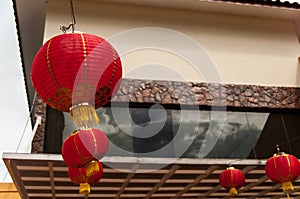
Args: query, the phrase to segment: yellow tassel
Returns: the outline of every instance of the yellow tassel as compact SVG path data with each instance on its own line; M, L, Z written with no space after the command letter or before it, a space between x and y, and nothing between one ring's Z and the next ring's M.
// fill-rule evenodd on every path
M86 167L86 176L90 177L91 176L96 173L99 172L99 165L97 161L93 161L89 162L85 167Z
M73 120L75 124L78 128L83 129L91 128L97 125L99 121L98 115L97 114L95 108L88 103L83 103L74 106L70 108L70 115Z
M237 189L235 188L230 188L229 192L230 194L230 195L234 196L238 195Z
M283 192L287 194L294 190L294 189L293 185L291 181L287 181L289 182L283 182L282 184Z
M290 197L288 193L287 194L287 199L290 199Z
M80 183L80 188L79 192L80 194L84 194L85 195L90 193L90 185L87 183Z

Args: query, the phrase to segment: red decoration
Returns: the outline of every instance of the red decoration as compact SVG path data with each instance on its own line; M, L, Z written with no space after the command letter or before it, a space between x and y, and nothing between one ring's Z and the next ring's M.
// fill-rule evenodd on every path
M99 129L92 128L90 129L80 130L70 135L64 142L62 146L62 156L66 164L70 167L78 168L81 167L87 167L87 175L90 176L98 170L96 162L105 156L109 148L109 142L107 136Z
M298 158L292 155L286 154L281 152L277 152L279 153L273 155L273 157L269 158L266 163L265 168L266 174L269 178L271 180L274 182L280 183L282 184L283 192L287 194L289 198L289 193L294 190L292 183L293 180L300 175L300 164Z
M83 168L77 168L69 167L68 171L68 175L71 181L76 184L81 186L79 192L82 194L89 194L90 192L90 185L93 185L99 182L102 177L103 173L103 168L101 163L99 162L97 162L99 169L99 171L92 175L88 177L86 174L86 170L83 166Z
M116 93L119 86L122 75L122 68L119 56L115 49L104 39L94 35L82 33L71 33L56 36L47 41L40 49L37 53L33 61L31 73L32 82L34 87L41 99L54 109L61 111L68 112L72 106L84 103L88 103L98 108L109 102Z
M219 179L221 186L229 190L229 193L232 195L238 195L237 189L245 185L245 177L242 171L233 167L228 167L227 169L220 174Z

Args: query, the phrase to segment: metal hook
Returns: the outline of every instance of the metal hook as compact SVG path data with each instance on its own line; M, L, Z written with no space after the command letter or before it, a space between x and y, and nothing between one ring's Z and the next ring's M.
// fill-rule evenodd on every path
M59 29L64 33L68 32L66 31L69 30L71 27L72 29L72 33L74 33L76 21L75 16L74 8L72 0L70 0L71 17L71 23L67 26L59 25Z

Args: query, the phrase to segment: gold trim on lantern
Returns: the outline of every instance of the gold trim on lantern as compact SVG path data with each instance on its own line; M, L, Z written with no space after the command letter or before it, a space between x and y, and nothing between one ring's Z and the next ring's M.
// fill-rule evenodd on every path
M114 62L113 60L114 65L111 76L109 83L109 87L111 85L112 81L114 78L116 72L117 60L118 57L115 55L117 54L115 50L111 44L109 42L108 44L110 45L111 49L113 52Z
M287 181L289 182L283 182L282 184L283 192L287 194L293 191L294 189L293 185L291 181Z
M93 138L94 144L94 154L95 156L98 150L97 147L98 147L97 145L97 141L94 133L92 129L89 130Z
M75 132L72 133L73 139L75 146L77 152L80 158L80 159L84 159L83 158L77 145L77 141L75 135L78 134L78 130L77 132L73 133Z
M47 46L46 53L46 58L48 70L50 74L50 76L54 83L57 88L59 88L59 86L56 80L52 71L50 62L49 55L50 47L52 39L50 39Z
M93 160L94 161L89 162L85 167L86 167L86 176L90 177L91 176L95 174L100 170L98 162Z
M84 194L85 195L90 193L90 183L89 185L86 181L85 183L80 183L80 187L79 192L80 194Z
M238 195L238 192L236 188L230 188L230 189L229 191L230 195L234 196Z
M84 79L86 82L86 59L87 55L86 46L85 39L83 33L80 33L82 41L83 49L84 64Z
M96 112L95 108L88 103L82 103L71 107L70 110L70 115L73 120L73 121L78 128L81 129L86 129L91 128L95 126L99 123L99 118Z

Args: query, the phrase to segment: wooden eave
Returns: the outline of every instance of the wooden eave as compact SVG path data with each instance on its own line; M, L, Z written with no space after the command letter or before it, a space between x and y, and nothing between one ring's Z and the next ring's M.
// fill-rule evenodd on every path
M154 158L119 157L104 157L102 161L104 168L104 176L98 184L92 186L91 193L86 198L159 198L230 198L228 191L221 187L218 179L221 172L230 164L242 170L245 174L246 178L246 182L245 186L239 189L239 195L235 198L286 198L285 194L281 191L281 185L271 182L265 174L264 165L266 160L242 159L188 159ZM78 193L78 185L73 184L69 179L67 172L68 168L63 161L61 155L43 154L22 154L4 153L3 159L15 183L17 188L23 199L70 198L85 198ZM294 183L295 191L291 196L295 199L300 197L300 189L299 178Z

